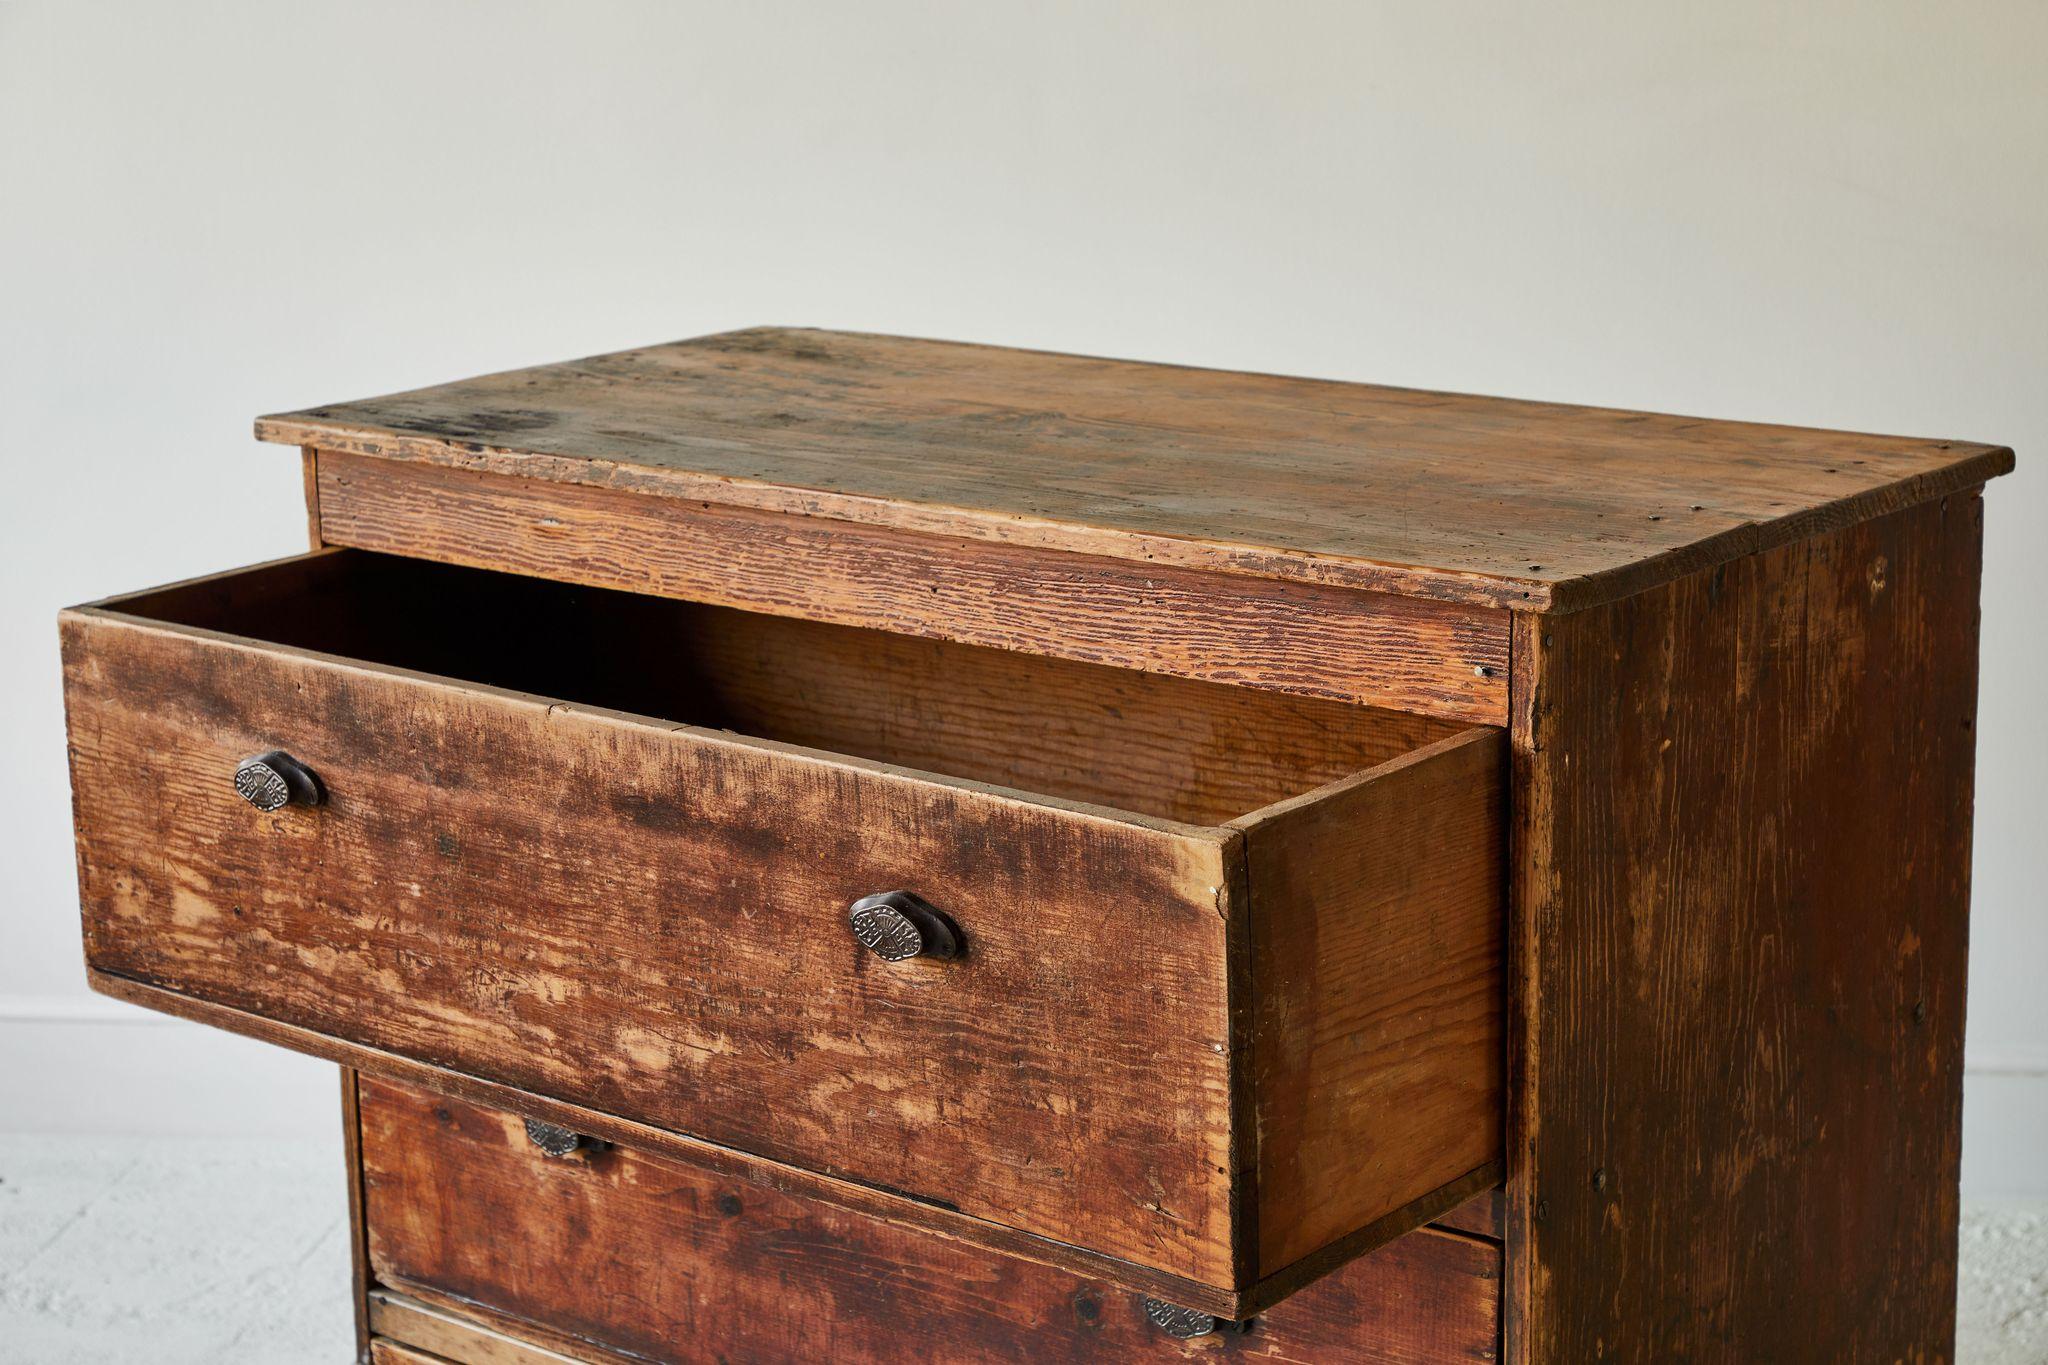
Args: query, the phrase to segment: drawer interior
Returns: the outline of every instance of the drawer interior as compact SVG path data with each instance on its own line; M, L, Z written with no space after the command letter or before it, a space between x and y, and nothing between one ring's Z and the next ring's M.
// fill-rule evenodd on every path
M1220 824L1463 731L1460 723L1347 703L738 610L344 549L300 557L124 599L115 609L136 616L852 756L1194 824Z

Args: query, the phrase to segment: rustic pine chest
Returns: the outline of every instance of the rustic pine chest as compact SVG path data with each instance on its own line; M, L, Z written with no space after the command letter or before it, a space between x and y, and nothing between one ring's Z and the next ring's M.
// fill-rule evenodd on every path
M86 957L97 990L340 1062L364 1358L384 1362L1252 1359L1293 1361L1942 1360L1951 1352L1983 482L2012 467L2005 448L1670 417L842 333L768 327L261 419L258 436L302 449L312 552L65 612L62 627Z

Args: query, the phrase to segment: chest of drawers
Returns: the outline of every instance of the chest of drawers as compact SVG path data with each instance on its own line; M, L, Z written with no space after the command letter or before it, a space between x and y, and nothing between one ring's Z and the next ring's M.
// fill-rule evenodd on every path
M366 1351L391 1359L1121 1359L1219 1352L1282 1360L1942 1358L1951 1338L1981 484L2012 464L2002 448L1733 424L834 333L761 328L264 419L257 434L304 451L311 553L69 611L62 622L86 955L97 989L342 1062Z

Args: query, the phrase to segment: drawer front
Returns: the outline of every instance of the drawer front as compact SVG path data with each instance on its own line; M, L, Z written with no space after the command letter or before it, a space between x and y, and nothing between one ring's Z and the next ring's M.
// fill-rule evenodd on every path
M359 1109L364 1208L376 1330L450 1358L511 1359L499 1333L543 1343L531 1359L820 1361L1019 1361L1169 1360L1221 1355L1273 1361L1470 1362L1497 1358L1501 1256L1497 1243L1451 1233L1416 1231L1314 1283L1249 1323L1185 1341L1167 1335L1149 1319L1143 1297L1104 1283L699 1169L681 1161L614 1147L556 1157L541 1152L519 1118L401 1085L365 1079Z
M1235 835L1014 793L89 609L63 620L71 755L87 956L95 969L639 1121L896 1190L1211 1284L1232 1283L1232 1068L1227 935ZM849 932L849 902L900 887L919 892L958 921L967 949L957 960L884 961ZM236 793L238 761L282 748L317 773L325 801L261 812Z

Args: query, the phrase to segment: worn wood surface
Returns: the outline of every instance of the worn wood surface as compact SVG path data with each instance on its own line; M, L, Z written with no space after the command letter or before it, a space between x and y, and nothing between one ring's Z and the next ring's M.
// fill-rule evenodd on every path
M450 1358L420 1350L391 1339L377 1339L372 1345L369 1358L373 1365L451 1365ZM464 1362L453 1362L453 1365L469 1365Z
M640 493L322 452L317 455L322 534L328 542L529 575L1280 691L1329 697L1491 724L1505 723L1508 615L1505 611L1130 561L652 496Z
M1232 1284L1225 951L1228 836L549 701L461 686L87 612L65 618L67 678L88 962L99 968L759 1153L915 1193L982 1216L1224 1286ZM854 941L843 920L852 899L898 886L917 890L959 920L970 948L959 962L885 964ZM228 780L239 757L285 745L327 784L327 805L260 815L237 798Z
M527 1143L519 1119L425 1091L365 1081L365 1176L373 1266L382 1284L438 1305L479 1304L499 1329L521 1320L546 1324L552 1347L581 1336L622 1354L656 1360L860 1361L917 1358L949 1361L1245 1358L1280 1361L1448 1362L1496 1358L1499 1250L1492 1242L1425 1230L1401 1239L1259 1316L1249 1329L1179 1343L1145 1319L1141 1298L1122 1289L803 1200L629 1148L614 1148L585 1159L548 1159Z
M1253 983L1252 1056L1259 1142L1259 1266L1268 1276L1421 1194L1497 1161L1502 1156L1506 745L1502 732L1474 729L1237 822L1245 837Z
M1249 1293L1283 1266L1256 1253L1259 1107L1250 1101L1242 833L1077 804L305 651L306 646L558 691L583 685L608 702L815 738L872 738L894 757L934 755L962 771L1136 795L1169 812L1273 796L1431 733L1443 724L1168 679L1104 682L1102 670L739 614L338 552L158 591L65 618L88 958L95 968L774 1158L890 1188L1230 1292ZM1274 1069L1274 1125L1290 1158L1273 1178L1278 1224L1315 1220L1310 1250L1340 1236L1354 1255L1441 1212L1492 1150L1499 1115L1494 1048L1470 1046L1467 990L1479 989L1498 1018L1497 958L1468 952L1469 890L1497 896L1498 829L1479 776L1453 739L1252 814L1269 916L1285 927L1298 899L1397 895L1433 938L1386 932L1375 978L1332 972L1379 998L1353 1008L1326 990L1329 1018L1378 1032L1363 1048L1335 1038L1344 1074L1308 1104L1299 1068ZM897 885L917 890L959 919L970 947L962 962L885 965L856 945L842 920L851 899ZM282 744L313 767L330 793L321 809L255 814L226 782L238 757ZM1381 1126L1391 1135L1334 1199L1317 1182ZM1433 1102L1384 1107L1437 1070ZM1191 717L1216 704L1219 758ZM1439 791L1479 814L1436 822ZM1452 1036L1428 1046L1388 1043L1441 1025ZM1305 1107L1314 1139L1287 1148ZM1384 778L1397 792L1382 802L1358 794ZM1324 798L1356 818L1317 821ZM228 626L304 643L232 638ZM1294 949L1275 970L1314 971ZM1333 927L1302 939L1357 944ZM1062 716L1050 741L1030 721ZM1395 869L1441 859L1435 876ZM1388 850L1361 861L1380 827ZM859 676L871 649L883 680ZM1293 858L1325 870L1290 877Z
M446 1309L409 1295L379 1288L370 1295L370 1313L382 1340L390 1347L422 1351L434 1360L445 1360L460 1365L579 1365L631 1365L627 1358L602 1350L593 1343L565 1340L537 1324L519 1324L514 1333L502 1330L495 1315L475 1304Z
M678 1157L689 1164L906 1227L920 1229L1010 1256L1104 1280L1229 1318L1249 1317L1271 1306L1282 1292L1300 1284L1260 1285L1241 1291L1222 1288L983 1219L901 1192L821 1173L488 1080L89 967L85 973L90 989L115 999L345 1065L361 1073L458 1096L480 1105L509 1110L644 1151ZM1438 1209L1422 1208L1411 1226L1426 1224L1457 1201L1453 1198Z
M2005 448L1727 422L813 330L756 328L263 418L256 433L267 440L735 506L1241 573L1532 608L1587 606L1715 562L1971 484L2011 468Z
M1457 722L1330 701L776 617L663 602L675 612L682 629L637 631L618 648L634 671L659 676L687 666L702 683L720 728L1197 824L1220 824L1375 766L1466 729Z
M1514 1115L1508 1225L1511 1359L1546 1362L1609 1360L1946 1361L1953 1342L1981 503L1965 493L1708 572L1599 611L1520 623L1517 634Z
M834 752L1193 823L1220 823L1385 761L1467 728L1427 716L759 614L346 550L289 559L118 599L125 613Z

